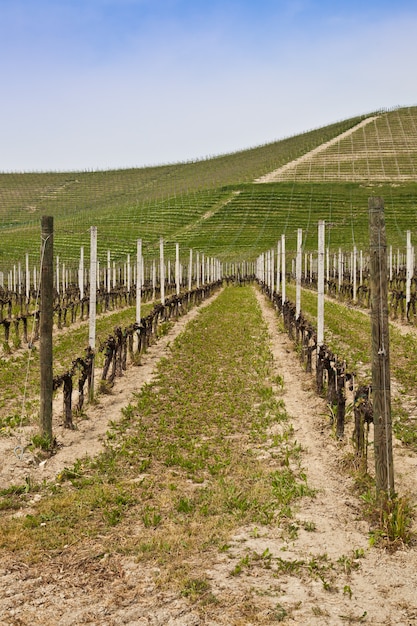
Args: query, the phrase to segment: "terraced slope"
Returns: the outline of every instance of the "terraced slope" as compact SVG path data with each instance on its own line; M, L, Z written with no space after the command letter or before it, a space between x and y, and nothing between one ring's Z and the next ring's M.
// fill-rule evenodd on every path
M224 187L248 182L296 158L354 126L367 116L354 118L252 149L200 161L137 169L93 172L18 173L0 174L0 231L2 241L0 261L10 259L16 260L26 251L38 253L39 228L40 218L43 214L53 215L55 220L55 250L69 260L77 258L80 245L88 243L88 227L95 224L99 229L99 253L111 243L117 243L115 257L134 251L134 238L141 237L152 247L162 234L170 239L171 234L187 227L202 227L201 217L215 209L229 193L224 194Z
M417 195L417 107L410 107L359 117L254 149L197 162L138 169L102 172L19 174L0 174L0 233L3 237L0 252L0 271L8 271L13 263L24 262L24 252L30 252L30 265L39 259L39 224L41 214L52 214L55 220L54 251L68 267L77 267L80 246L89 247L89 226L98 226L98 252L100 262L105 262L107 249L111 250L112 260L124 262L127 254L135 254L137 238L142 238L145 258L157 257L161 235L167 243L167 258L174 257L174 243L179 243L181 254L187 259L189 247L226 261L251 260L275 244L282 233L287 235L287 250L295 249L296 228L304 228L304 250L315 250L317 245L317 221L323 218L328 224L326 244L331 248L367 247L367 207L369 195L382 195L385 200L388 242L393 246L405 248L405 230L417 233L416 199ZM263 185L253 181L271 179L275 181Z
M349 132L345 132L327 144L280 168L263 177L259 178L257 182L273 182L289 180L300 181L389 181L394 182L415 181L417 176L417 107L406 107L370 117Z
M417 233L417 213L416 209L417 183L404 183L394 186L390 183L366 184L344 182L340 183L298 182L283 181L278 183L243 185L236 188L228 203L224 205L195 229L190 228L184 238L178 238L181 243L225 259L236 258L250 259L275 245L282 234L286 234L287 253L296 250L296 233L298 228L303 228L303 249L313 251L317 249L317 222L324 219L328 226L326 230L326 245L332 249L345 248L351 250L354 244L366 250L369 244L368 227L368 198L372 195L381 195L385 201L386 226L390 245L405 248L405 232L409 229Z

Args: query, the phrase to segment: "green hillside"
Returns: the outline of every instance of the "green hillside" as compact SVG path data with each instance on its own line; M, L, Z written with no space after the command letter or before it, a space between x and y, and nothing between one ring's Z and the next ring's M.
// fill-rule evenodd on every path
M339 138L320 152L296 161L293 165L277 172L272 178L275 182L286 180L303 181L318 181L393 182L417 181L417 125L416 106L393 110L384 114L376 114L358 125L356 130L344 137Z
M111 250L113 259L123 259L127 253L135 254L136 239L143 238L145 256L157 254L159 238L163 236L168 243L168 255L172 252L174 243L178 242L185 257L189 247L226 260L254 259L260 252L274 245L282 233L287 233L288 249L295 246L295 230L300 227L305 230L305 249L315 249L317 221L323 219L332 226L327 229L327 242L330 247L367 246L367 200L370 195L384 196L389 243L397 247L405 246L405 230L417 231L415 204L417 192L417 106L353 118L263 146L206 160L135 169L96 172L14 173L0 174L0 227L1 231L0 270L6 271L12 263L22 260L27 251L35 263L39 253L40 217L47 214L55 216L55 254L74 267L82 245L89 247L89 226L98 226L99 258L104 260L107 249ZM260 184L259 179L284 167L271 182Z

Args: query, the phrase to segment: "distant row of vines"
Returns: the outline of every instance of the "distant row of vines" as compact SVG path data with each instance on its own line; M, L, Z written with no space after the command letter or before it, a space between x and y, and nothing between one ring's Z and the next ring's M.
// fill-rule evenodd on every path
M129 365L140 365L141 357L158 339L166 331L166 325L177 320L192 308L199 305L222 286L223 281L216 281L180 294L171 296L165 300L165 304L157 303L147 316L142 318L139 324L135 322L126 327L116 326L113 332L99 347L98 351L103 353L104 359L99 387L102 392L109 392L117 377L121 377ZM63 387L63 404L64 426L70 429L74 428L73 419L73 413L80 414L83 410L86 393L85 387L90 390L92 383L92 372L94 365L94 352L88 347L84 356L75 358L68 370L54 377L54 390ZM78 399L74 408L73 401L73 391L75 386L78 390ZM226 279L227 282L234 279Z
M38 306L35 292L28 297L0 288L0 326L3 332L3 351L9 353L25 345L30 345L39 340L40 316L40 310ZM69 285L64 294L54 293L54 325L56 329L61 329L77 322L86 320L89 316L89 293L81 299L79 288L75 285ZM129 292L124 284L114 287L111 291L101 290L97 291L97 314L114 311L134 305L136 300L136 289L134 285ZM151 285L145 285L141 291L141 298L145 303L159 296L159 290L155 291ZM166 290L168 294L175 291L175 285L167 285Z
M331 411L331 422L335 421L336 434L339 439L344 438L346 411L346 390L353 392L354 431L352 437L357 456L362 459L366 459L367 449L367 428L373 421L373 411L371 399L371 389L369 385L361 385L355 386L355 377L353 373L348 371L346 362L341 360L324 344L318 347L316 328L301 314L296 318L296 306L288 300L282 301L282 296L275 291L271 293L270 289L266 284L261 282L260 286L262 291L271 301L277 313L282 317L284 325L290 339L294 341L298 350L306 372L315 374L316 391L322 397L326 398Z
M410 297L409 302L406 301L406 271L404 267L389 281L388 292L388 308L389 314L392 319L397 319L406 320L411 323L417 323L417 277L413 276L411 280ZM354 286L350 274L346 274L339 284L338 279L332 278L326 281L326 291L327 295L346 301L354 302ZM370 308L370 296L369 277L365 273L362 279L362 284L359 284L359 274L355 303L359 306L365 308ZM311 276L302 278L302 284L306 287L317 288L317 274L312 272Z

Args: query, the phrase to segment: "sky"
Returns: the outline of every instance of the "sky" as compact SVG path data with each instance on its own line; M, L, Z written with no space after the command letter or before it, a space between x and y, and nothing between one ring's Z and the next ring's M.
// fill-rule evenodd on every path
M199 159L257 146L364 113L387 108L417 104L417 4L416 0L169 0L0 0L0 171L79 171L148 166Z

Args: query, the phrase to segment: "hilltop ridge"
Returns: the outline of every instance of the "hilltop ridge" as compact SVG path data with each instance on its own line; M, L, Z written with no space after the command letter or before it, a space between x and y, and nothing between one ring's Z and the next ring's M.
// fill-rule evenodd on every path
M255 182L275 182L287 180L310 181L350 181L354 182L375 181L387 181L396 182L415 181L417 173L417 107L405 107L371 116L360 122L355 126L265 176L259 178Z
M2 236L0 255L0 271L10 271L10 264L22 262L25 252L35 259L38 255L40 216L53 215L55 227L55 252L69 267L76 266L80 246L89 247L89 227L94 224L98 229L98 254L103 260L110 249L114 260L118 260L135 253L136 239L142 238L144 255L157 256L160 236L167 242L167 254L171 254L176 241L184 251L190 248L227 260L252 258L274 244L282 232L287 234L289 248L293 243L296 228L304 228L306 249L316 246L315 224L319 218L333 225L328 245L342 246L348 241L359 245L367 235L367 198L376 192L385 197L387 230L394 245L404 245L404 229L417 230L415 199L417 195L417 107L405 107L355 117L262 146L205 160L138 169L57 173L0 174L0 232Z

